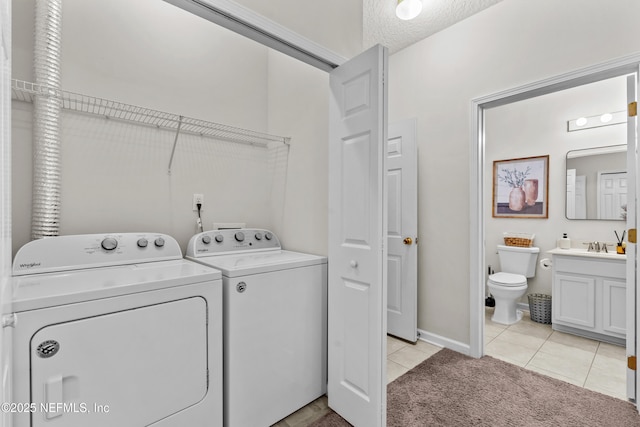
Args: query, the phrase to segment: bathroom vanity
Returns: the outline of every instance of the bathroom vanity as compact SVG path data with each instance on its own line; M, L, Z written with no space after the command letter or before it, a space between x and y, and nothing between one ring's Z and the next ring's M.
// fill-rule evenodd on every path
M579 249L555 249L548 251L552 256L552 329L619 345L625 345L626 333L626 256L614 253L592 252Z

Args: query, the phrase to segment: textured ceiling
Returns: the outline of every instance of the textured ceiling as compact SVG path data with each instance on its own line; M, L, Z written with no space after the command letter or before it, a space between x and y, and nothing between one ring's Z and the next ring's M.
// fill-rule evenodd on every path
M418 17L410 21L403 21L395 16L396 0L363 0L363 44L365 49L378 43L388 47L391 54L450 26L503 0L423 0L423 10Z

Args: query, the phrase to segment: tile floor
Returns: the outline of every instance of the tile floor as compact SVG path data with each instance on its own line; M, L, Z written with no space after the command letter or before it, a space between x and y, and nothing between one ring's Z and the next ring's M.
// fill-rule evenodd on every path
M485 354L522 367L598 392L626 400L626 357L625 348L551 330L551 326L533 322L526 311L522 320L515 325L507 326L491 322L492 309L487 308L485 314ZM413 344L388 336L387 341L387 383L391 382L440 350L440 347L421 341ZM328 412L327 397L323 396L274 425L274 427L305 427L321 417Z
M507 326L491 322L492 308L485 308L485 354L539 373L568 382L581 387L626 400L626 353L624 347L596 341L557 331L552 331L552 326L533 322L526 310L521 321L511 326Z

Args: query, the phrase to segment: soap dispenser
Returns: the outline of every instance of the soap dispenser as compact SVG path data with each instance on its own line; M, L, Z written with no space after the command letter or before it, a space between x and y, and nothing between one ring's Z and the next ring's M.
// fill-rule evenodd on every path
M562 238L558 240L558 247L561 249L570 249L571 245L571 241L568 237L567 233L563 233L563 237Z

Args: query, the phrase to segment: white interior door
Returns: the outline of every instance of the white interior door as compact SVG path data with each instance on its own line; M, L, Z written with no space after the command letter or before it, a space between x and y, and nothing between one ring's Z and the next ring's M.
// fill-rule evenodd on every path
M628 357L636 357L636 333L640 326L637 322L636 315L638 304L636 288L637 280L637 245L630 242L627 246L626 281L627 288L626 327L626 351ZM636 214L637 210L637 197L636 193L638 174L637 137L637 117L629 115L627 123L627 177L629 197L627 208L627 226L629 230L637 228ZM635 369L627 367L627 395L629 399L635 399L638 387L638 380ZM627 77L627 98L629 104L637 101L637 80L639 73Z
M566 217L569 219L575 219L575 208L576 200L575 196L576 188L576 169L567 169L566 176Z
M574 192L575 200L575 219L587 219L586 212L586 175L580 175L575 177L575 194Z
M621 219L623 211L622 206L627 204L627 173L623 171L621 172L598 172L597 178L598 182L598 219Z
M387 48L377 45L330 72L329 191L328 290L328 405L354 426L384 426L386 422L386 258L386 188L387 90L384 82L387 71Z
M416 119L411 119L389 125L388 138L387 178L388 196L388 252L387 333L412 342L417 341L417 158L416 135Z

